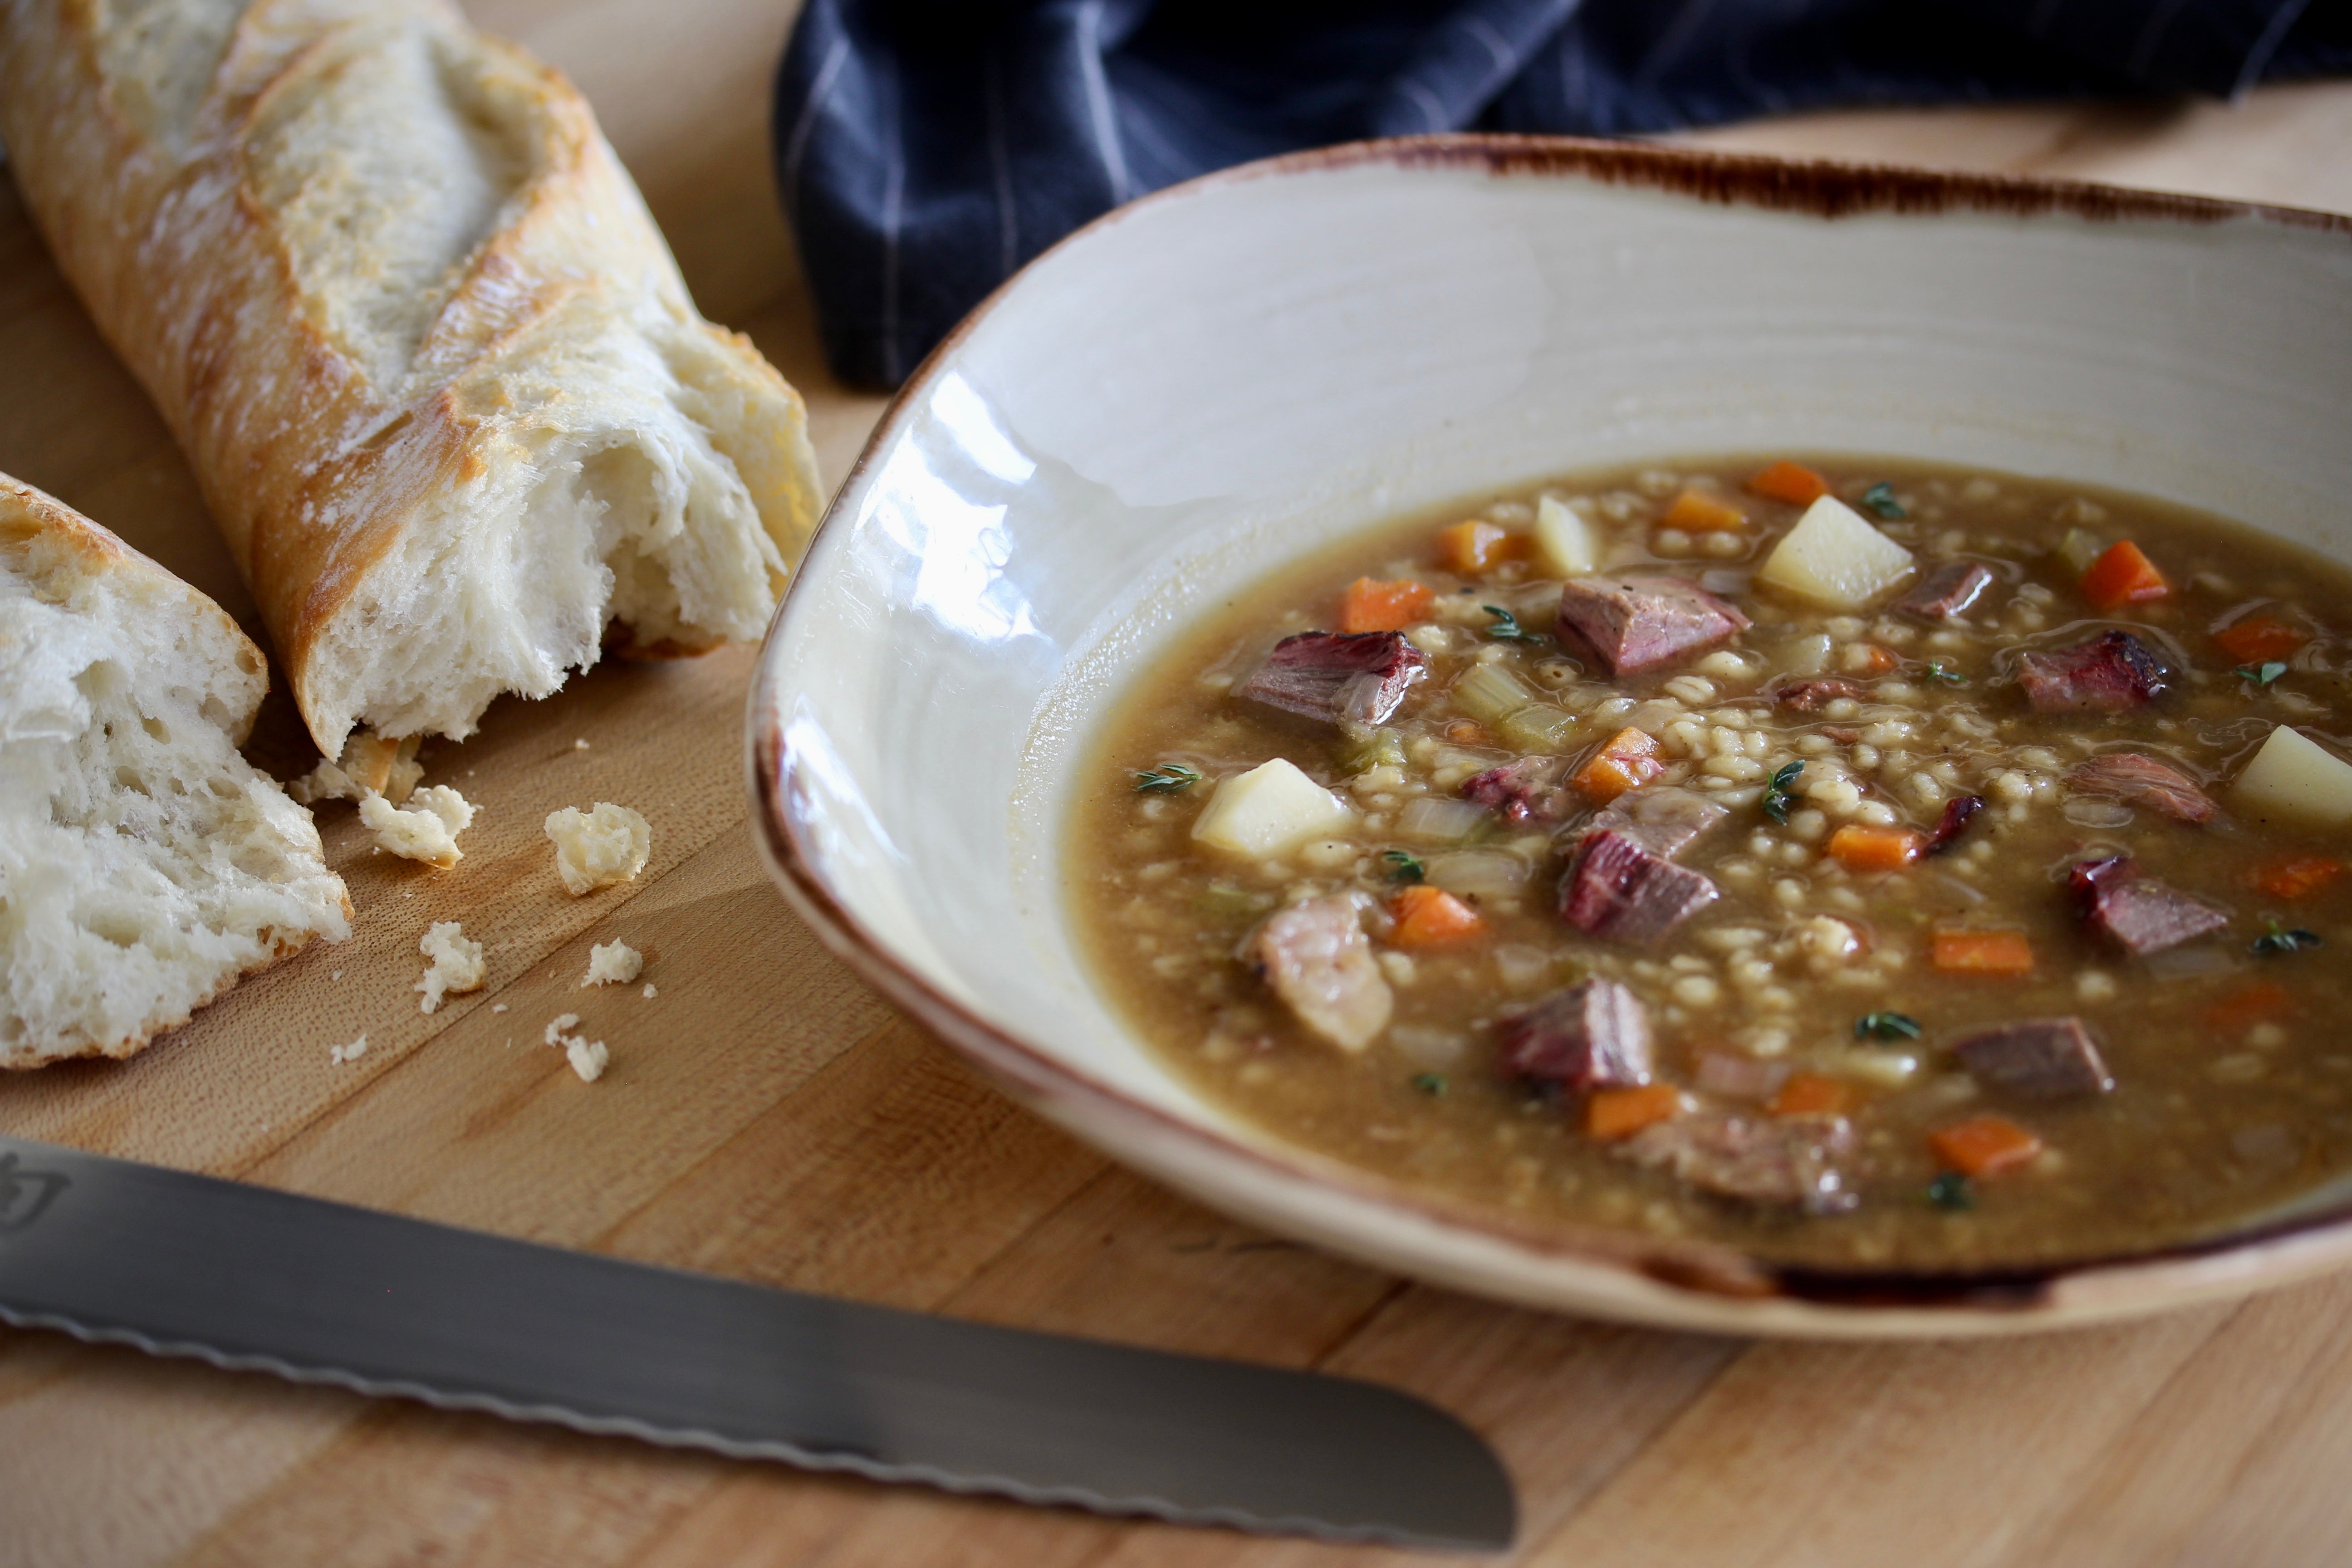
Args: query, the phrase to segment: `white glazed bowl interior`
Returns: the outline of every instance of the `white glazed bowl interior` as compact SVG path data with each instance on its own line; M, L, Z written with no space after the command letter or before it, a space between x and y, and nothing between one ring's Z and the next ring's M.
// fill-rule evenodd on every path
M1172 635L1241 586L1347 531L1444 500L1585 466L1654 456L1808 450L1898 455L2116 486L2221 512L2351 558L2352 237L2341 226L2187 203L1914 177L1789 184L1769 163L1461 139L1292 160L1199 183L1118 213L1032 265L910 382L839 498L771 636L752 720L769 842L787 889L865 972L1042 1111L1109 1151L1226 1209L1407 1271L1528 1302L1700 1326L1840 1333L1984 1331L2141 1310L2329 1264L2344 1252L2341 1226L2273 1242L2262 1256L2094 1273L2007 1305L1836 1307L1706 1288L1408 1201L1284 1145L1205 1103L1136 1041L1083 969L1060 881L1063 826L1103 715Z

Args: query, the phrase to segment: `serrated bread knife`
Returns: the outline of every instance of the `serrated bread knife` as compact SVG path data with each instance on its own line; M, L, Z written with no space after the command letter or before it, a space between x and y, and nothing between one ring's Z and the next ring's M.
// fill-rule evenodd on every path
M0 1321L301 1380L818 1469L1182 1522L1451 1549L1500 1549L1511 1542L1516 1507L1507 1476L1484 1443L1451 1416L1412 1397L1360 1382L953 1321L605 1258L0 1136Z

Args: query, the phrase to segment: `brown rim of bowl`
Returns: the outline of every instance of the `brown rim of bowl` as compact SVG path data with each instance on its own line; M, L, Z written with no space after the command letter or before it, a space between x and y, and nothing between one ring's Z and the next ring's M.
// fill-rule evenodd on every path
M782 800L783 736L774 724L768 647L803 577L795 571L768 629L750 696L746 768L761 851L790 900L833 952L888 998L1000 1078L1041 1099L1082 1100L1115 1119L1235 1159L1276 1177L1309 1183L1558 1259L1621 1269L1655 1286L1723 1305L1765 1298L1840 1311L1889 1308L2013 1314L2054 1306L2063 1280L2127 1271L2179 1273L2186 1288L2210 1261L2271 1243L2336 1244L2323 1268L2352 1259L2352 1201L2315 1215L2156 1247L2046 1263L1970 1270L1843 1269L1769 1262L1726 1245L1647 1237L1610 1227L1518 1221L1485 1206L1438 1197L1306 1150L1262 1148L1169 1114L1065 1065L940 992L851 915L810 868ZM1722 153L1586 139L1451 133L1340 144L1239 165L1153 193L1104 215L1063 238L994 289L925 357L886 407L810 540L810 553L948 357L1037 263L1148 207L1230 184L1361 165L1486 170L1495 175L1567 177L1658 190L1699 200L1839 218L1879 212L1917 216L1951 212L2199 224L2252 220L2352 237L2352 216L2067 181Z

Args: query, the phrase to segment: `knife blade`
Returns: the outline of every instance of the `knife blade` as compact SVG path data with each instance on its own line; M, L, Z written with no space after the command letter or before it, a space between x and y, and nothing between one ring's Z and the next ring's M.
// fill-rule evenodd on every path
M1499 1550L1511 1543L1517 1510L1508 1477L1485 1443L1445 1412L1398 1392L1354 1380L974 1323L602 1258L0 1135L0 1321L388 1396L891 1481L1189 1523L1444 1549Z

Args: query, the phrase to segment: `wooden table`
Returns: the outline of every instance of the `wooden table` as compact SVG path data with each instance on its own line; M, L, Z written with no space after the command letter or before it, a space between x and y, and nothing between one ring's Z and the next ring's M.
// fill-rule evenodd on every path
M367 853L345 807L321 812L326 843L358 906L357 935L252 982L131 1064L68 1067L0 1080L0 1129L545 1241L968 1317L1361 1374L1411 1388L1459 1412L1499 1446L1523 1493L1522 1562L1572 1565L2340 1563L2352 1533L2352 1278L2126 1328L1992 1344L1840 1347L1678 1336L1517 1311L1398 1280L1260 1236L1171 1195L1017 1111L824 953L761 875L744 825L738 737L750 650L678 665L600 668L545 703L500 703L476 741L431 752L430 771L483 805L462 867L445 876ZM814 1564L1320 1564L1413 1559L956 1500L428 1411L24 1333L0 1335L0 1563L280 1563ZM825 474L844 474L881 405L830 381L768 180L763 99L788 7L743 0L479 0L477 16L572 71L648 194L707 311L748 331L807 395ZM1697 136L1715 144L2056 173L2352 210L2352 87L2266 90L2240 105L1850 114ZM0 466L84 508L252 620L176 451L54 274L10 193L0 210ZM604 798L639 805L654 823L653 865L634 886L578 901L557 890L538 824L551 808ZM426 1018L412 993L425 922L457 916L490 946L490 986ZM646 951L659 996L576 990L591 942L619 937ZM537 1039L547 1018L574 1009L614 1049L610 1075L583 1086ZM281 702L257 732L256 761L288 775L310 761ZM342 1066L328 1051L365 1029L372 1049Z

